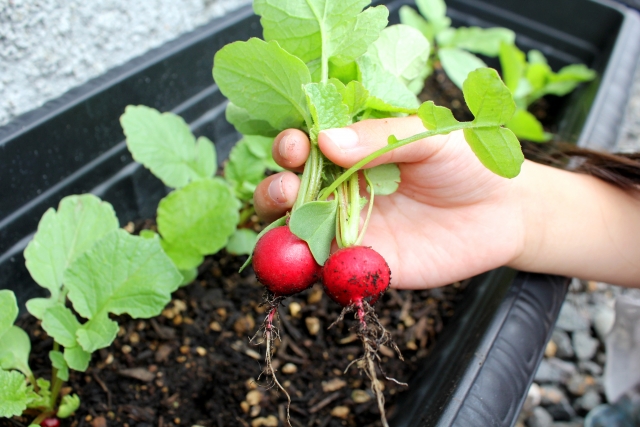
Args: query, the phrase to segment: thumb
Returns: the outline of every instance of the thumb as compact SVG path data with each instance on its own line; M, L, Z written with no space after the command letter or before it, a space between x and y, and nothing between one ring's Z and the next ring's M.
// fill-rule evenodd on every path
M370 154L388 145L388 136L393 135L399 140L427 131L417 116L409 117L365 120L343 128L328 129L320 132L318 138L318 145L327 158L336 164L346 168L350 167ZM386 163L420 162L436 154L445 144L450 137L445 135L438 135L429 138L420 140L393 150L381 156L369 163L366 167L371 167Z

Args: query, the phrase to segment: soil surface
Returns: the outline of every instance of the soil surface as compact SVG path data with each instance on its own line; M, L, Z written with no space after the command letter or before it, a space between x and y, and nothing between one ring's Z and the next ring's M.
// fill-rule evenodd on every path
M258 378L264 366L264 345L251 340L264 319L263 288L256 280L251 269L237 273L246 257L232 257L221 254L205 261L195 282L174 292L172 301L158 318L143 320L122 316L114 317L121 325L119 334L112 346L95 353L87 371L83 373L72 371L65 393L79 393L82 404L75 416L63 421L63 426L223 426L283 426L285 417L286 397L266 381ZM351 330L356 325L351 313L333 328L327 329L339 316L341 309L317 286L286 300L281 307L279 326L281 334L274 357L279 379L291 396L291 425L296 426L380 426L377 407L367 378L354 366L344 373L348 363L362 354L362 345ZM444 288L422 291L388 291L375 307L381 321L392 334L405 359L401 362L390 349L384 347L381 356L385 374L400 381L408 381L421 360L426 356L462 294L464 284L457 283ZM48 354L54 344L32 316L20 319L19 325L32 333L32 353L31 366L37 376L50 377ZM388 381L383 381L388 416L392 416L395 400L407 388ZM28 420L16 418L7 425L28 425Z

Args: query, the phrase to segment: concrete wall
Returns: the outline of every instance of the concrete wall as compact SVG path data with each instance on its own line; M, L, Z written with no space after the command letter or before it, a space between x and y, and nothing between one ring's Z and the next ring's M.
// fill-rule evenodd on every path
M238 7L247 4L248 0L27 0L0 0L0 127L16 116L37 107L70 89L166 42Z

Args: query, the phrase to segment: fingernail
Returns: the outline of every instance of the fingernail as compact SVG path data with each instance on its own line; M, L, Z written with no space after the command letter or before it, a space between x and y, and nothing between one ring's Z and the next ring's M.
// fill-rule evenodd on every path
M268 190L269 197L275 202L279 204L286 202L286 198L284 193L282 181L282 175L272 181L269 185Z
M350 128L335 128L322 131L327 138L331 141L337 146L342 149L350 149L354 148L358 145L359 141L358 135L355 131Z
M288 145L294 146L294 141L293 141L291 136L290 135L286 135L279 141L278 150L280 155L283 159L288 160Z

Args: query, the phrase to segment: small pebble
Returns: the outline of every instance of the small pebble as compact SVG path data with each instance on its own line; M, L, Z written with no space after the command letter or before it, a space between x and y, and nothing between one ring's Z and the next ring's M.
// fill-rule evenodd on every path
M559 404L567 399L565 394L558 386L552 385L543 385L540 390L541 394L541 404L547 406L553 404Z
M295 374L298 370L297 366L295 364L291 363L287 363L282 367L281 371L285 374Z
M331 411L331 415L337 418L346 419L350 413L350 409L346 406L335 406Z
M551 340L546 344L544 355L547 357L555 357L557 352L557 346L553 340Z
M576 401L578 406L586 411L590 411L603 402L600 395L595 389L590 389L581 397Z
M302 308L300 304L294 301L289 304L289 312L291 316L295 318L299 317Z
M540 405L541 401L541 391L539 385L535 383L532 383L528 391L523 407L524 411L530 412L536 407Z
M545 408L539 406L534 408L531 416L527 419L527 423L528 427L551 427L553 423L553 418Z
M309 317L305 318L305 323L308 330L310 334L314 336L317 335L320 330L321 324L320 325L320 320L316 317Z
M278 419L273 415L268 415L270 416L255 418L251 423L251 427L278 427L279 423Z
M581 360L590 360L595 355L598 348L600 344L598 340L592 337L588 331L577 331L573 333L573 338L572 340L575 352L577 358Z
M346 382L343 379L339 378L334 378L334 379L327 381L323 381L322 384L322 388L323 392L328 393L336 391L346 386Z
M263 395L261 391L257 390L252 390L247 393L246 397L246 401L250 406L254 406L259 404L263 397Z
M351 393L351 397L354 402L359 404L367 402L371 399L371 395L365 391L364 390L356 389Z
M554 329L551 340L556 344L556 357L564 359L569 359L575 356L570 336L565 332L559 329Z
M583 313L578 310L574 304L567 300L562 306L556 325L556 328L569 332L581 330L588 330L591 326L588 318Z

